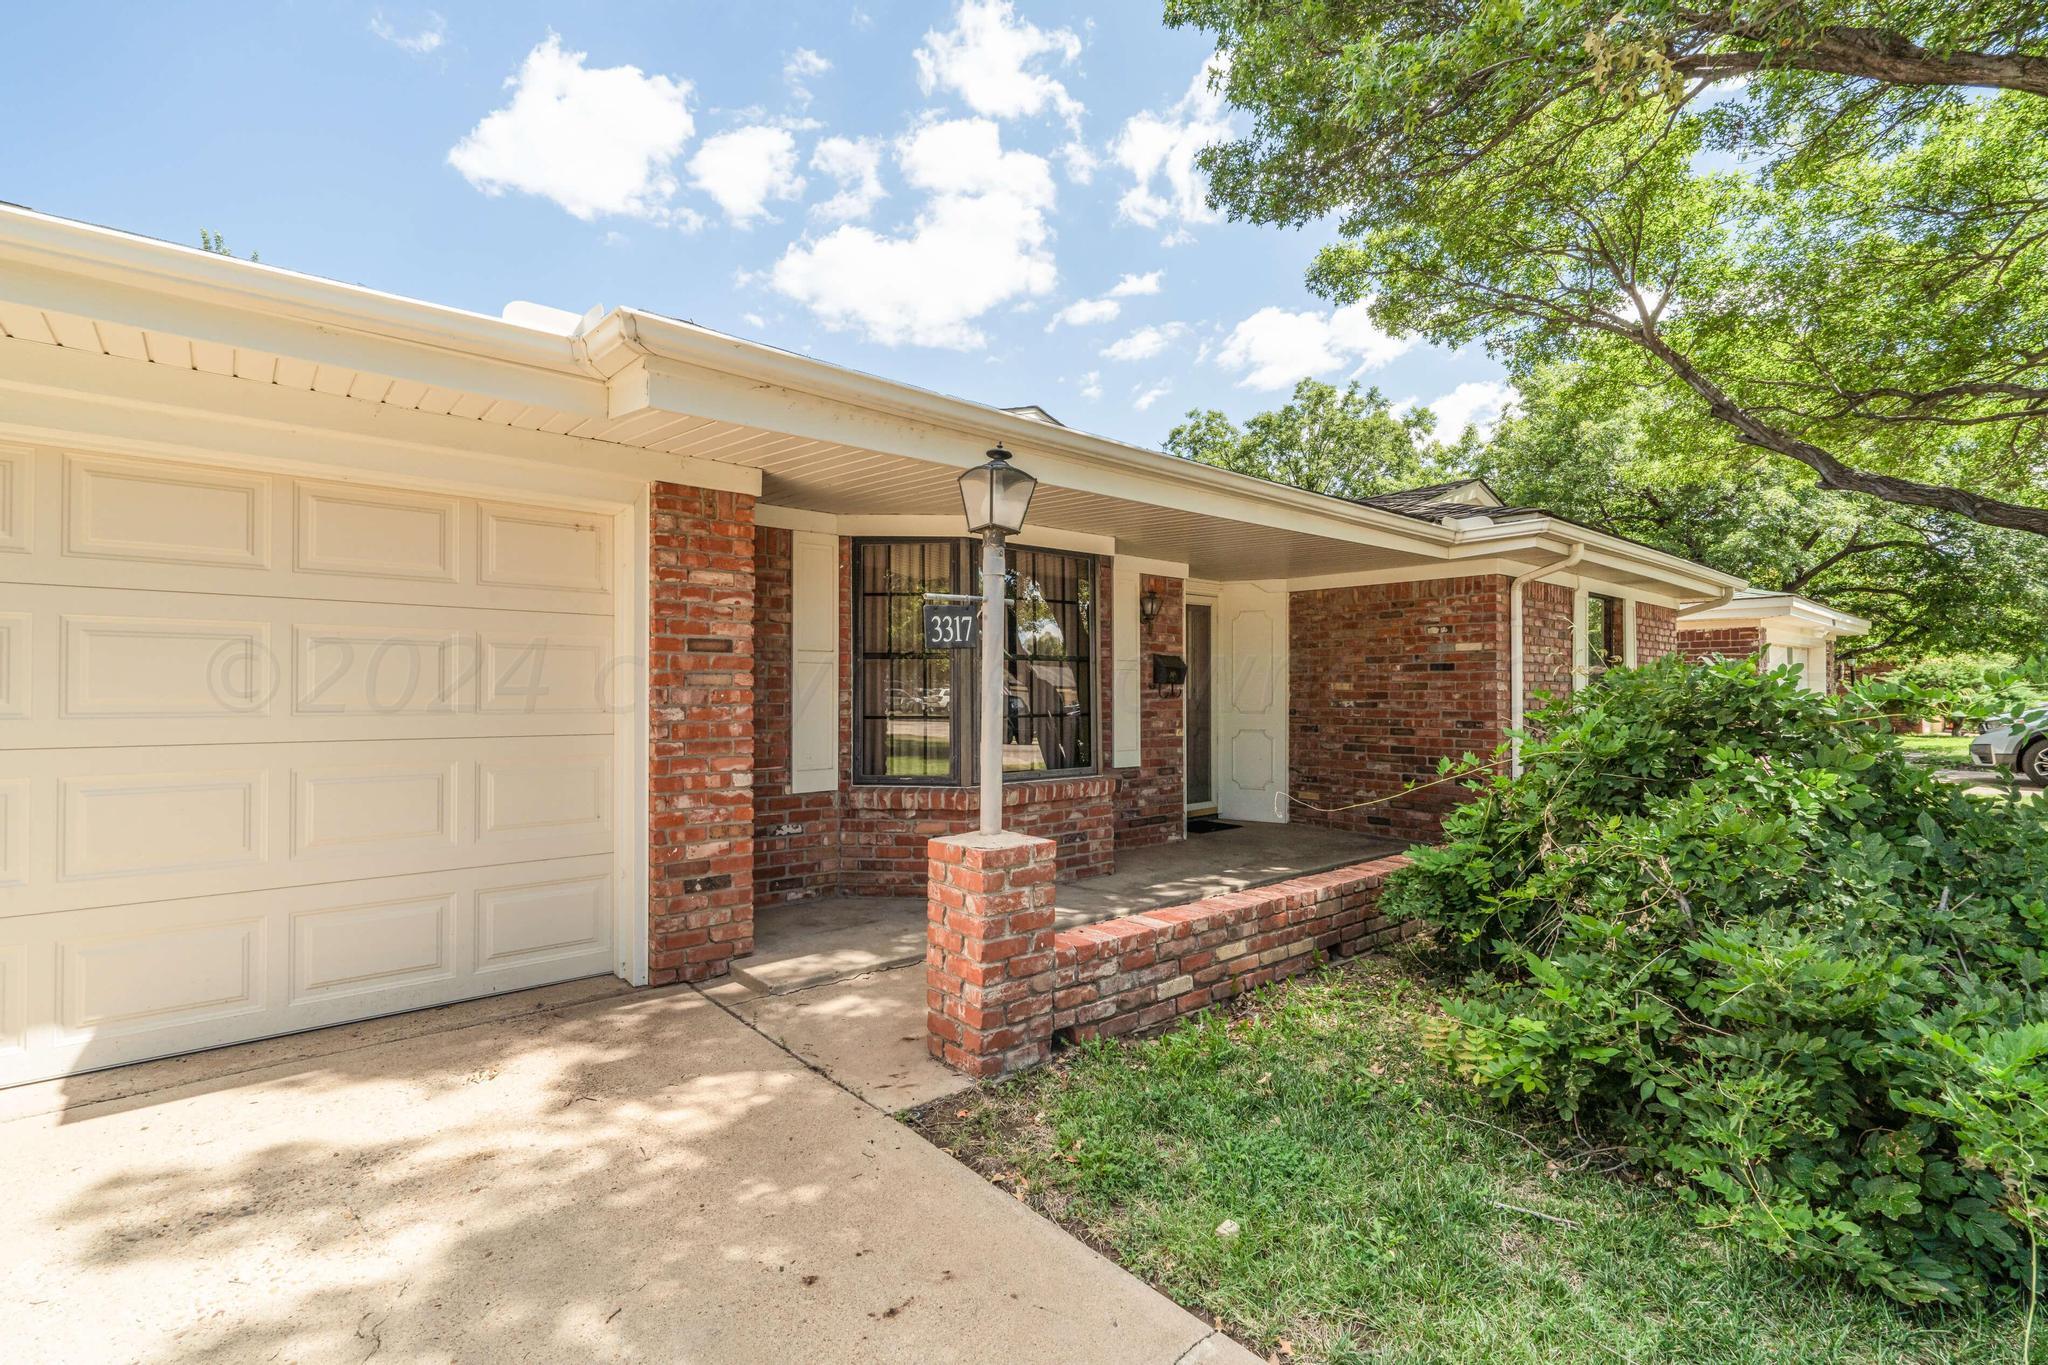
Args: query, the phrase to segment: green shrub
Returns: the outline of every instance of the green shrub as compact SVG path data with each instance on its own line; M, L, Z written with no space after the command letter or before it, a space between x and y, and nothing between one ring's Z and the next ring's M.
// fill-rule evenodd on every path
M1496 1097L1541 1105L1604 1134L1695 1206L1701 1221L1737 1229L1804 1263L1836 1267L1905 1301L1965 1301L2033 1284L2037 1237L2048 1228L2048 1020L2041 989L2048 962L2048 826L2012 801L1971 798L1906 761L1889 731L1844 702L1805 693L1789 672L1668 662L1626 671L1534 717L1521 777L1495 777L1446 821L1446 839L1391 880L1384 905L1394 914L1430 919L1476 972L1430 1033L1431 1048Z

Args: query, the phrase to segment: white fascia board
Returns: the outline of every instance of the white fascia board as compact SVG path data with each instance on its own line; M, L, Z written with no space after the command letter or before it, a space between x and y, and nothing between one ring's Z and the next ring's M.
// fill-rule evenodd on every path
M596 506L617 506L657 479L758 495L762 479L758 470L694 460L611 443L492 425L194 371L184 371L26 341L0 339L0 429L12 439L138 455L317 473L325 477L360 478L402 486L459 487L487 497L514 487L524 493Z
M575 340L467 312L21 210L0 206L0 297L26 306L393 377L593 417L604 415L609 400L602 377L587 365Z
M1802 595L1791 593L1759 593L1736 597L1727 603L1683 613L1680 628L1704 629L1713 626L1776 626L1784 629L1817 632L1830 636L1859 636L1869 633L1872 624L1863 618L1835 610Z
M1585 545L1584 565L1608 568L1612 573L1654 580L1669 589L1662 595L1677 603L1719 596L1740 589L1747 581L1672 554L1549 518L1519 518L1461 532L1452 558L1492 558L1527 550L1554 556L1568 551L1572 545Z
M1449 529L1380 509L1334 499L931 392L632 310L617 310L618 326L592 330L590 362L613 377L612 416L625 416L647 407L854 446L960 470L979 463L993 440L1007 444L1025 467L1049 484L1233 521L1252 522L1356 544L1441 556L1456 538ZM639 351L638 359L619 363L619 347Z

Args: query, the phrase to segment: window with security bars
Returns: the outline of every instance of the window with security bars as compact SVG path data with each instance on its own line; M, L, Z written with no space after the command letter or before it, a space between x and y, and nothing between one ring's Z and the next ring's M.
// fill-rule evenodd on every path
M979 546L967 541L861 540L854 545L855 777L862 782L956 784L974 781L980 660L977 651L928 650L923 645L922 612L926 593L978 592ZM1094 771L1096 564L1093 556L1011 547L1005 591L1009 599L1000 744L1005 775L1059 775Z

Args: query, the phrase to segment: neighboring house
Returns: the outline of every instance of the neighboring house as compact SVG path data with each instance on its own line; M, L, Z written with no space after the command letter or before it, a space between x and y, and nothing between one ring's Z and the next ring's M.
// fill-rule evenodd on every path
M841 368L630 308L534 327L3 207L0 211L0 791L0 1084L600 973L653 984L713 977L750 949L757 911L814 895L923 892L928 836L974 824L971 659L921 651L919 594L971 586L955 477L999 440L1042 482L1014 556L1027 649L1012 661L1004 727L1010 824L1058 839L1062 878L1108 871L1121 849L1180 838L1188 810L1428 836L1456 788L1431 786L1439 759L1490 750L1533 695L1674 650L1677 611L1741 586L1726 574L1500 501L1471 483L1360 504L1322 497ZM1185 657L1187 684L1155 682L1157 656Z
M1870 622L1799 594L1744 588L1724 602L1700 604L1681 612L1679 619L1679 649L1691 660L1755 658L1762 669L1797 666L1802 683L1812 691L1828 692L1836 688L1835 641L1868 634Z

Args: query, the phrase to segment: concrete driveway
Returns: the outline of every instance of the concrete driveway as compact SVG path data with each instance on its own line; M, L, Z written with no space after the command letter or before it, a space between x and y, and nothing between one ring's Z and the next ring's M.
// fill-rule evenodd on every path
M586 986L517 1010L495 1001L0 1096L0 1289L9 1361L1116 1361L1247 1361L1253 1357L691 989L623 994Z

